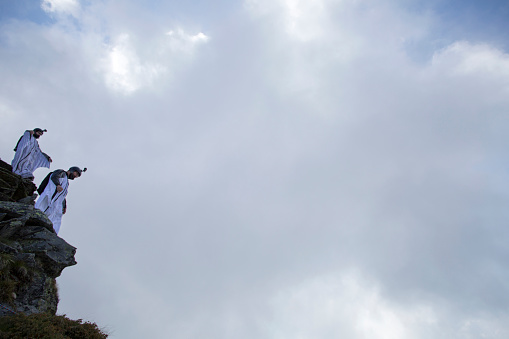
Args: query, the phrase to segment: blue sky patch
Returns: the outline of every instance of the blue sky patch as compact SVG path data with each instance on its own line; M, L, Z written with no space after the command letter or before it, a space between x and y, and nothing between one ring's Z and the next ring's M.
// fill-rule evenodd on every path
M11 19L26 20L41 24L49 23L53 21L42 9L40 0L18 0L14 1L0 1L0 22Z

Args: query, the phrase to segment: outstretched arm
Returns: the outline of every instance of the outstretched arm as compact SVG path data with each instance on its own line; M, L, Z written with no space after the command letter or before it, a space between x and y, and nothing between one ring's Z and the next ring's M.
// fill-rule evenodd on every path
M47 159L49 162L52 162L52 160L50 156L43 152L41 152Z

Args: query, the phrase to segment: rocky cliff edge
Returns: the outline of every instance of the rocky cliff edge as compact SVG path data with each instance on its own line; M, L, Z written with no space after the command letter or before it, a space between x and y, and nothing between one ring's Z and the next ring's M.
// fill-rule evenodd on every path
M60 275L63 269L76 264L75 257L76 248L70 245L55 233L51 222L44 213L34 207L36 186L31 181L24 179L13 173L10 165L0 160L0 316L21 313L28 315L36 313L56 313L58 302L58 293L55 279Z

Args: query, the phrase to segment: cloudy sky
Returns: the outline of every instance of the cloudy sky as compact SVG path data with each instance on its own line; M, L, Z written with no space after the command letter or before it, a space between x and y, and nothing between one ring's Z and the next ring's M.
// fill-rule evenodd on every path
M84 0L1 0L0 11L0 157L10 163L16 141L25 130L40 127L49 130L40 140L41 148L54 159L52 169L85 166L90 170L71 184L60 236L77 248L77 266L67 268L58 280L60 292L59 314L96 322L115 338L241 339L420 338L509 338L509 156L509 38L509 4L504 0L246 0L242 1ZM38 183L49 171L41 168L35 172Z

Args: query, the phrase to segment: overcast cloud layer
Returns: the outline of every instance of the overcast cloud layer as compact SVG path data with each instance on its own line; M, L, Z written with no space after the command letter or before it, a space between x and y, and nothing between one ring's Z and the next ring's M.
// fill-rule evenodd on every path
M80 166L90 170L71 184L60 236L77 248L77 266L66 269L58 280L60 291L59 314L97 322L116 338L271 339L324 338L509 338L508 162L509 59L503 38L492 33L508 5L465 2L446 8L443 2L351 0L250 0L209 4L154 1L23 0L4 8L0 21L0 158L10 163L15 143L24 130L39 127L49 129L38 143L54 160L52 169ZM486 17L486 30L479 19L472 28L465 22L476 10ZM40 168L35 174L38 183L49 171Z

